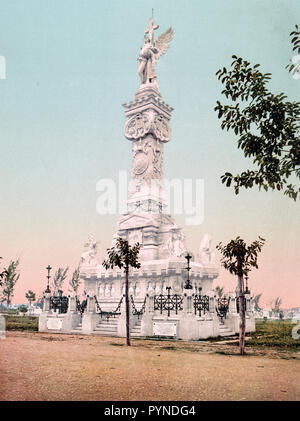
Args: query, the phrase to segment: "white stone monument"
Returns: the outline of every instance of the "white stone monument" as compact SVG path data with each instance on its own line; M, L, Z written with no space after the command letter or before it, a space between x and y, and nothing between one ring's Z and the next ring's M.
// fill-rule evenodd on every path
M171 139L170 119L173 108L164 102L159 89L156 70L156 62L166 52L173 37L174 32L171 27L155 40L154 33L158 26L151 17L148 27L145 32L145 42L140 51L138 72L141 80L141 84L132 101L124 105L126 118L124 133L125 137L131 142L132 150L132 166L127 205L128 212L120 217L117 230L113 237L114 241L118 237L128 240L131 245L138 242L142 245L139 257L142 267L131 274L132 295L141 303L144 299L145 295L164 291L162 287L171 286L173 292L184 292L183 288L187 276L185 255L186 249L183 231L177 225L173 217L165 212L166 206L163 179L164 175L163 166L164 148ZM90 246L91 253L87 250L82 257L81 276L85 282L85 289L91 295L95 295L103 303L107 302L118 301L123 293L124 274L118 269L112 270L105 270L101 264L96 265L94 257L90 260L90 255L96 249ZM202 294L212 289L212 282L218 275L218 269L212 258L211 244L211 237L207 236L201 244L200 262L191 262L191 269L190 276L193 288L202 287Z
M140 86L131 102L124 104L126 121L123 135L131 142L132 152L132 166L127 205L127 213L119 218L117 229L112 238L112 246L118 237L125 239L131 244L140 243L141 247L139 255L140 268L131 270L129 274L131 325L131 336L162 336L188 340L194 340L220 335L227 336L237 332L239 319L236 307L236 293L231 294L227 302L228 313L226 317L216 310L217 302L216 295L212 288L212 282L218 275L218 268L212 248L210 234L205 234L200 244L198 261L191 260L189 275L191 289L185 289L188 276L184 233L167 210L163 180L163 166L164 148L171 139L170 119L173 108L164 102L159 89L156 70L156 62L166 52L175 32L170 28L155 40L154 32L159 27L152 17L145 32L145 41L140 51L138 70L141 82ZM56 315L51 309L50 296L45 296L44 311L40 318L40 331L54 330L121 336L126 336L125 305L123 298L125 283L125 272L117 268L106 270L97 258L97 240L90 235L84 252L81 257L80 275L83 280L86 293L86 307L82 316L74 299L69 298L69 305L67 314ZM247 302L246 331L254 329L249 296Z

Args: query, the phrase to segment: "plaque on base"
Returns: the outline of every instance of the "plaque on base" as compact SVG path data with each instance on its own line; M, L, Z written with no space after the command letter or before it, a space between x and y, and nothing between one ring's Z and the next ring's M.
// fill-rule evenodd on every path
M177 336L177 325L176 323L172 323L154 322L153 325L153 332L154 336L162 336L173 337Z
M62 319L56 318L48 318L47 321L47 329L52 330L61 330L62 328Z

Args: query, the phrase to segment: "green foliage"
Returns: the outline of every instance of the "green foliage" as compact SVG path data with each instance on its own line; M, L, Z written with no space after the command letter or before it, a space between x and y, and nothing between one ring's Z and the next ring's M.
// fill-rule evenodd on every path
M241 187L252 188L255 184L260 189L284 190L284 194L295 200L297 199L300 189L289 180L300 178L300 124L300 102L291 102L286 100L286 96L282 93L276 95L268 90L267 86L271 73L262 73L259 69L259 64L251 66L249 62L233 54L233 61L229 70L224 67L218 70L216 74L224 87L222 94L233 103L224 105L218 100L215 110L218 114L218 118L222 120L221 129L232 130L237 137L238 148L242 150L246 158L250 158L258 169L252 170L246 170L239 174L234 175L227 171L221 178L228 188L233 184L235 193L239 193Z
M248 273L251 271L252 267L258 268L257 262L258 254L261 251L265 241L263 238L259 237L259 240L254 241L248 247L244 240L239 237L235 238L237 239L232 240L226 245L219 243L216 247L220 252L222 254L221 263L225 269L229 271L232 274L242 277L248 278Z
M74 292L77 293L77 291L79 287L81 282L80 279L80 275L79 266L78 269L77 267L73 273L71 280L70 279L69 284Z
M1 271L3 272L0 271L0 288L3 284L3 282L2 281L4 277L6 274L6 270ZM3 258L1 257L0 257L1 260Z
M65 268L65 269L60 267L56 272L53 279L53 285L55 290L61 290L63 283L66 278L69 267Z
M18 307L18 311L21 313L26 313L28 311L28 307L25 305L21 305Z
M26 330L33 331L38 331L38 317L34 317L24 316L23 317L17 316L5 316L6 326L6 330L11 331L22 331Z
M280 312L280 307L282 303L282 299L279 297L277 297L274 302L274 304L273 309L272 307L273 312L278 313Z
M28 300L30 304L36 300L36 295L33 291L29 290L28 291L25 295L26 299Z
M129 297L129 267L138 268L142 265L138 262L138 256L140 248L140 244L136 243L134 246L130 246L127 240L123 240L120 236L116 241L115 246L107 250L108 258L102 262L105 269L113 268L116 266L124 269L126 275L125 290L126 314L126 341L128 346L130 346L130 320Z
M259 312L260 311L262 310L260 306L259 307L259 302L262 295L261 293L256 295L253 298L254 306L254 310Z
M11 303L11 299L13 298L14 294L13 295L14 288L21 274L17 273L19 262L19 258L15 261L11 260L8 267L6 268L5 269L5 273L3 277L2 288L2 294L1 301L3 302L5 301L9 306Z
M247 345L261 346L277 348L282 348L286 350L291 350L291 351L300 349L300 339L293 339L292 334L292 330L295 325L288 321L269 321L265 322L261 321L256 321L256 331L250 334L250 338L247 342Z
M120 268L124 268L128 272L130 266L134 268L140 268L141 265L138 261L138 256L140 248L140 244L136 243L134 246L130 246L127 240L123 240L121 237L116 240L116 246L109 249L107 249L108 258L102 262L105 269L112 268L116 266Z
M298 25L295 25L295 30L290 33L291 41L293 47L292 51L297 52L295 53L300 54L300 33ZM296 64L291 61L286 67L287 69L288 67L289 72L293 74L295 70L299 69L298 68Z

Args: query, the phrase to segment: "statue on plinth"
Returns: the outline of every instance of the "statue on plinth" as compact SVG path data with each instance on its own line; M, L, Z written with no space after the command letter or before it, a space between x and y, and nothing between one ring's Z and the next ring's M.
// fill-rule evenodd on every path
M161 35L160 35L156 41L154 39L154 30L158 29L160 25L157 25L152 17L149 22L149 27L145 31L145 39L144 44L141 48L138 60L139 61L138 72L141 80L141 84L152 83L157 83L156 63L159 58L164 54L165 54L173 37L174 33L173 29L171 27Z
M205 265L206 264L214 264L215 262L215 252L213 251L211 246L212 238L209 234L205 233L203 237L199 248L199 254L200 262Z
M83 252L81 256L81 260L80 264L85 266L86 265L97 265L97 261L96 257L97 253L97 242L94 237L93 235L89 235L88 240L88 242L84 245L87 249L87 251Z

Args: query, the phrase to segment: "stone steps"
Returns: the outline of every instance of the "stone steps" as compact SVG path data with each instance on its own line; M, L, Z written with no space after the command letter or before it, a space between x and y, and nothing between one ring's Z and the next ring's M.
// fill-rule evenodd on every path
M138 320L138 321L134 327L132 328L130 333L131 337L140 337L141 335L141 320Z
M78 325L71 331L73 332L77 332L82 330L82 322L78 323Z
M234 335L234 331L233 333L228 327L221 323L219 325L219 335L223 337L225 337Z
M118 321L118 317L111 317L113 318L105 319L107 318L100 319L99 323L97 324L95 329L93 333L106 336L117 336Z

